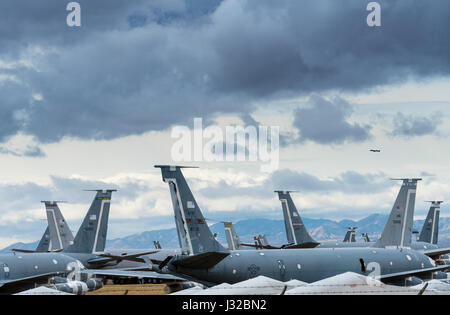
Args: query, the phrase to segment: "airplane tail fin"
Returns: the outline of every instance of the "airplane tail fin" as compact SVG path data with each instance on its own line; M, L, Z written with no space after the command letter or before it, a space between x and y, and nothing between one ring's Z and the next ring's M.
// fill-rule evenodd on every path
M419 237L419 241L433 244L437 244L438 240L439 224L440 206L444 201L430 201L431 205L427 216L422 229Z
M35 251L36 252L48 252L52 250L52 246L51 241L49 228L48 225Z
M155 247L155 249L162 249L162 248L159 241L153 241L153 243Z
M258 237L259 242L261 246L266 247L270 246L270 245L265 234L259 234Z
M185 167L177 166L173 166L155 165L155 167L161 169L163 181L168 183L171 195L177 230L180 246L184 254L193 255L209 252L227 251L214 237L208 226L202 213L181 171Z
M381 235L374 246L377 247L407 247L411 245L413 222L416 194L417 182L422 179L413 178L411 179L399 179L403 182L387 222Z
M241 248L241 243L239 238L236 232L232 222L223 222L227 241L228 245L228 249L233 250L240 250Z
M343 242L356 242L356 233L357 227L349 227L344 238Z
M112 192L117 190L96 190L96 195L74 239L73 244L64 249L65 252L76 253L91 253L104 251L106 243L107 232L109 215Z
M369 243L370 241L370 239L368 233L362 233L362 236L365 242Z
M52 250L62 250L73 244L74 238L72 233L58 206L58 201L41 201L45 204L50 235L51 240L52 244Z
M286 232L288 243L293 244L299 244L311 242L315 242L313 238L309 234L305 227L292 199L289 191L274 191L277 193L282 205L284 219Z

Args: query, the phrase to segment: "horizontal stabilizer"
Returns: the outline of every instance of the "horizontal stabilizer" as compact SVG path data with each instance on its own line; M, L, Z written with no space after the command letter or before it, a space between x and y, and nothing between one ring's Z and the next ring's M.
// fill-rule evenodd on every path
M442 255L445 255L450 253L450 248L440 248L438 249L433 249L424 251L423 254L424 254L432 259L437 258Z
M314 248L321 244L317 242L306 242L304 243L298 244L294 244L283 247L285 249L297 249Z
M230 254L229 252L207 252L191 256L176 258L176 260L172 261L172 265L176 266L193 269L208 269L213 267L220 262Z
M382 275L376 278L376 279L381 281L384 282L390 282L395 280L404 279L414 276L419 276L424 275L431 274L438 271L442 271L450 268L450 265L444 265L446 266L441 266L423 269L412 270L408 271L390 274Z
M259 245L248 243L242 243L239 245L243 246L256 248L261 249L281 249L281 247L277 247L270 245L261 245L257 244Z
M88 261L89 264L102 264L114 261L123 261L123 260L143 263L147 263L146 259L139 257L142 256L153 254L157 252L158 251L152 251L150 252L144 252L127 255L126 254L122 255L113 255L105 253L106 254L97 254L103 258L96 258Z
M10 250L14 252L27 253L36 253L36 251L34 250L18 249L12 249Z
M35 253L38 252L34 250L20 249L12 249L10 250L14 252L29 253ZM59 249L57 250L56 250L49 251L55 253L63 251L63 249Z

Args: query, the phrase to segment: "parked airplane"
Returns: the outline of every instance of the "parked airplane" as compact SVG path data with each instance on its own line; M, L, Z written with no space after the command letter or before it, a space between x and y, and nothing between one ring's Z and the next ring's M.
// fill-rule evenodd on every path
M429 243L421 242L412 242L412 235L414 210L417 182L421 179L401 179L403 183L398 194L390 215L379 240L373 243L363 242L335 242L329 241L321 242L318 248L356 247L409 247L416 250L426 250L437 249L437 246ZM292 217L300 217L300 216L290 195L290 192L278 192L279 198L283 207L283 213L285 213L285 206ZM299 225L293 231L298 231L296 241L301 243L312 239L304 225ZM291 225L290 221L285 218L286 232L287 235L291 234L294 227ZM435 213L434 211L440 207L436 204L431 204L430 213Z
M56 202L45 202L48 224L49 224L50 238L53 244L58 244L62 249L62 253L79 261L85 266L89 268L81 271L81 274L94 275L115 280L125 278L129 279L132 278L142 281L165 280L176 281L185 280L174 276L168 275L161 275L154 272L140 272L143 270L148 271L147 263L149 258L140 258L140 256L151 254L159 250L144 250L135 251L123 250L105 251L110 205L112 194L115 190L95 190L96 194L92 203L76 235L74 238Z
M423 278L431 278L432 273L449 268L449 266L436 266L433 260L428 256L428 252L421 253L404 248L399 249L389 248L330 248L310 249L264 250L257 251L241 250L231 251L226 249L214 238L182 173L180 166L169 166L160 165L154 166L161 169L163 181L169 185L178 234L180 238L182 254L169 257L163 262L159 264L152 263L152 269L162 272L167 272L207 284L222 283L235 283L262 275L276 280L285 281L291 279L295 279L309 283L349 271L365 275L369 274L384 282L396 282L415 276Z
M52 247L62 250L73 244L74 240L74 237L58 206L58 201L42 201L45 205L49 230Z
M348 227L348 229L346 235L345 234L343 242L351 243L352 242L356 242L356 230L359 228L355 227Z
M371 242L369 237L368 233L362 233L362 236L364 240L364 242L369 243Z
M0 255L0 294L12 294L32 288L38 285L42 285L48 283L49 279L58 276L67 280L65 284L73 285L71 276L84 268L82 264L74 258L60 253L13 253Z
M57 204L59 201L41 201L46 205L46 209L48 225L36 249L35 250L15 249L11 249L11 251L18 252L26 253L41 252L59 252L69 245L73 243L73 236L71 231L63 217L59 208Z
M241 250L242 248L242 244L235 230L232 222L223 222L224 224L225 233L228 246L228 249L233 250Z
M418 241L432 244L437 245L438 241L439 224L440 210L440 206L444 201L428 201L431 205L420 234Z

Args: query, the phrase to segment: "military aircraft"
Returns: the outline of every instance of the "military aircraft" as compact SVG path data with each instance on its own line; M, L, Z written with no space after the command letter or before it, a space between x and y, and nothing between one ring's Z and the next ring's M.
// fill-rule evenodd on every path
M414 213L415 201L417 182L422 179L413 178L411 179L402 179L402 185L396 199L388 220L381 235L380 239L373 243L363 242L340 242L328 241L322 242L316 247L321 248L352 247L409 247L413 249L422 251L426 250L437 249L437 246L429 243L421 242L412 242L413 219ZM293 226L290 220L285 217L286 232L289 241L289 235L294 232L298 235L295 240L298 243L311 242L312 239L304 225L300 224ZM292 199L289 191L277 191L283 208L283 213L289 212L292 218L301 218ZM439 208L439 204L432 204L432 208L430 208L430 212L435 213L434 211Z
M57 244L60 252L65 255L75 259L88 268L80 271L81 274L90 275L95 275L104 278L108 278L114 281L121 279L137 279L141 282L158 280L181 281L184 279L169 275L161 275L154 272L148 272L148 258L139 257L152 254L161 250L146 250L132 251L121 249L105 252L106 241L111 200L112 194L115 190L94 190L96 194L88 211L75 237L71 233L70 229L59 208L57 202L44 201L47 215L50 243ZM173 254L174 250L169 252Z
M440 210L440 206L444 201L426 201L432 204L431 205L423 226L420 235L418 241L421 242L437 245L438 241L439 224Z
M74 285L75 277L79 271L85 267L79 261L72 257L59 253L15 253L0 255L0 294L11 294L23 291L27 289L33 288L38 285L48 284L50 278L59 277L65 281L64 285ZM94 286L96 288L100 287L96 282ZM63 281L61 281L60 289L63 286ZM76 280L78 285L81 282Z
M282 206L285 225L286 232L288 243L278 247L271 245L269 245L264 235L255 236L255 244L242 244L242 246L254 247L260 249L284 249L307 248L313 248L319 245L308 233L301 218L296 210L292 211L295 207L289 194L291 191L275 191L279 196Z
M362 236L364 240L364 242L369 243L371 242L369 237L368 233L362 233Z
M226 238L228 246L228 249L233 250L241 250L242 248L242 244L235 230L232 222L223 222L225 231Z
M405 279L410 277L431 278L432 274L438 271L446 269L450 266L437 266L426 251L422 253L405 248L333 248L261 250L257 251L241 250L227 250L216 240L207 225L199 207L181 171L182 166L156 165L162 171L162 178L169 186L182 254L169 257L161 263L152 262L152 269L164 273L169 273L209 285L227 282L232 284L262 275L280 281L295 279L309 283L349 271L364 275L370 275L384 282L391 283L397 282L404 283Z
M352 242L356 242L356 230L359 228L355 227L348 227L348 229L344 238L343 242L348 242L348 243Z
M60 252L65 248L73 243L74 238L72 233L59 208L57 203L61 201L42 201L45 205L46 209L48 225L36 249L37 250L12 249L12 251L17 252L27 253L38 252Z
M64 277L57 277L61 272L53 273L44 278L48 282L49 278L59 279L52 287L64 292L73 293L85 292L86 288L90 290L99 288L98 282L91 283L90 279L94 276L104 279L111 279L116 282L135 280L141 282L167 281L174 282L184 281L184 279L166 274L162 275L148 270L148 258L140 258L140 256L149 255L158 251L143 250L132 252L125 250L117 250L110 252L105 252L105 247L111 198L113 190L96 190L96 195L77 233L74 238L56 202L44 201L46 208L48 227L45 234L44 246L38 246L37 250L42 250L46 254L54 253L62 256L79 266L77 273L84 281L73 281L67 282ZM35 251L15 250L24 253L20 258L33 259ZM51 257L43 255L38 257ZM7 268L11 269L10 263ZM20 287L21 290L27 287ZM32 282L37 286L37 282ZM13 265L14 269L18 267ZM170 253L174 253L173 249Z

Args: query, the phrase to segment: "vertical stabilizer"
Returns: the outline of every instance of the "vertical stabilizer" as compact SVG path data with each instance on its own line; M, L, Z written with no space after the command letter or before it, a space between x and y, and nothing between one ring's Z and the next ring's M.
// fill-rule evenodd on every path
M157 165L156 167L161 169L163 181L168 183L171 195L178 236L182 252L189 255L194 255L206 252L219 251L227 251L214 237L208 226L198 205L181 171L185 167L175 166L165 166Z
M362 236L365 242L369 243L370 241L370 239L368 233L362 233Z
M72 233L58 206L58 201L41 201L45 204L50 235L51 240L52 244L52 250L62 250L73 244L74 238Z
M437 245L438 240L439 226L440 209L440 205L444 202L442 201L430 201L431 205L427 216L422 229L419 237L419 241Z
M281 201L283 213L286 232L288 243L293 244L301 244L306 243L315 242L306 229L300 216L290 195L290 191L275 191L278 195L280 201Z
M52 250L51 240L50 236L49 227L47 227L37 247L35 251L38 252L48 252Z
M387 222L380 238L376 242L375 247L409 247L411 244L413 225L413 220L416 194L417 182L422 179L412 178L414 179L399 179L403 182Z
M233 250L240 250L241 248L241 243L239 238L236 232L232 222L223 222L224 224L225 233L228 246L228 249Z
M96 190L96 195L76 235L72 245L63 251L67 252L74 253L92 253L104 251L106 243L107 231L110 207L112 192L117 190Z
M344 243L347 242L351 243L352 242L356 242L356 233L357 227L349 227L347 231L343 241Z

